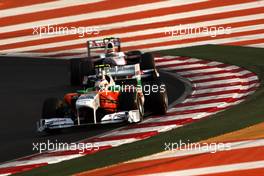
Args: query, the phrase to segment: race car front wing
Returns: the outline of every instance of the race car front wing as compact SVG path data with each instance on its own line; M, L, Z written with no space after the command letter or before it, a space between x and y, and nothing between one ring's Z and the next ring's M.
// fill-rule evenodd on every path
M62 129L67 128L83 125L102 124L119 123L123 122L134 123L138 122L141 120L139 110L131 110L129 111L119 112L105 115L101 120L100 122L92 123L83 123L79 124L74 122L71 117L65 118L59 118L55 117L55 118L44 119L40 119L37 123L37 131L40 132L48 130L58 129Z

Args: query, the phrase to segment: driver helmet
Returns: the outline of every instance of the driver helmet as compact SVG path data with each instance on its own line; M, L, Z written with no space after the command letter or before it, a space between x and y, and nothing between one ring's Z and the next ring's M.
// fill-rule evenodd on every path
M106 54L110 53L114 53L115 51L115 47L113 42L108 42L105 49Z
M95 85L96 89L101 90L103 90L107 89L107 88L110 84L110 79L107 75L103 78L102 78L95 82Z

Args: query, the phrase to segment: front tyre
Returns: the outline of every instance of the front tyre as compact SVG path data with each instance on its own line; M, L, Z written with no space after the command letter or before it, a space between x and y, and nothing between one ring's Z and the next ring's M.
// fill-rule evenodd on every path
M149 110L153 113L155 114L162 115L166 114L166 113L168 109L168 98L167 93L166 86L160 79L156 79L156 80L143 83L145 84L143 85L147 85L152 88L150 91L146 92L146 91L144 92L145 98L145 108Z
M42 119L60 118L63 118L65 113L64 112L64 102L61 100L57 98L49 98L44 101L42 111ZM45 132L50 133L56 133L60 131L59 129L46 129Z
M49 98L45 100L43 104L42 113L42 118L45 119L56 118L63 117L64 115L64 102L61 100L57 98Z
M143 119L144 115L144 105L140 96L139 93L131 92L121 92L121 94L119 98L119 107L120 111L126 111L135 110L139 110L139 121L140 123Z

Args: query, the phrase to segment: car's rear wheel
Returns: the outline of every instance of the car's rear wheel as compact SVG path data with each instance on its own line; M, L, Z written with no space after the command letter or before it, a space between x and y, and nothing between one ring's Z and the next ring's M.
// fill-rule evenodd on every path
M78 59L74 59L70 60L70 81L72 86L76 86L80 85L81 81L80 76L80 60Z
M132 50L134 51L129 51L125 54L128 56L136 56L134 55L138 56L141 56L142 54L142 52L138 50Z
M133 50L135 51L130 51L126 53L126 57L127 55L126 60L128 65L135 64L136 64L140 63L142 52L138 50Z
M92 61L91 61L88 59L72 59L70 62L70 77L71 85L74 86L81 86L83 84L83 80L84 76L93 74L94 72L94 67Z
M140 68L141 70L156 69L154 58L152 54L150 53L144 53L144 55L143 53L141 57Z

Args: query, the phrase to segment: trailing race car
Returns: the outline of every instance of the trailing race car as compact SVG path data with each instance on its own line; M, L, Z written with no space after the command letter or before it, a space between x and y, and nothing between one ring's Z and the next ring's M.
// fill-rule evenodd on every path
M44 101L41 119L37 123L38 131L45 131L50 132L58 129L90 124L100 124L124 122L135 123L142 121L146 110L158 114L162 114L166 113L168 105L168 100L165 85L161 82L149 82L148 87L152 86L156 87L154 92L148 94L149 89L145 89L146 85L142 84L141 77L141 72L139 64L133 65L116 66L102 65L98 65L95 69L96 75L90 75L89 78L94 81L94 86L80 90L74 93L69 93L65 95L63 100L55 98L49 98Z
M139 64L140 66L140 70L143 71L148 70L148 75L152 74L152 76L157 77L159 76L157 71L155 65L154 59L151 53L142 53L139 51L130 51L125 53L121 51L121 43L119 38L115 38L111 37L112 38L106 38L99 40L93 40L87 41L88 54L88 58L76 59L72 59L70 66L70 75L71 85L76 86L83 85L83 81L85 78L85 76L94 75L95 73L94 68L98 65L107 64L111 66L111 67L115 66L119 66ZM92 49L94 52L98 52L98 54L92 55Z

